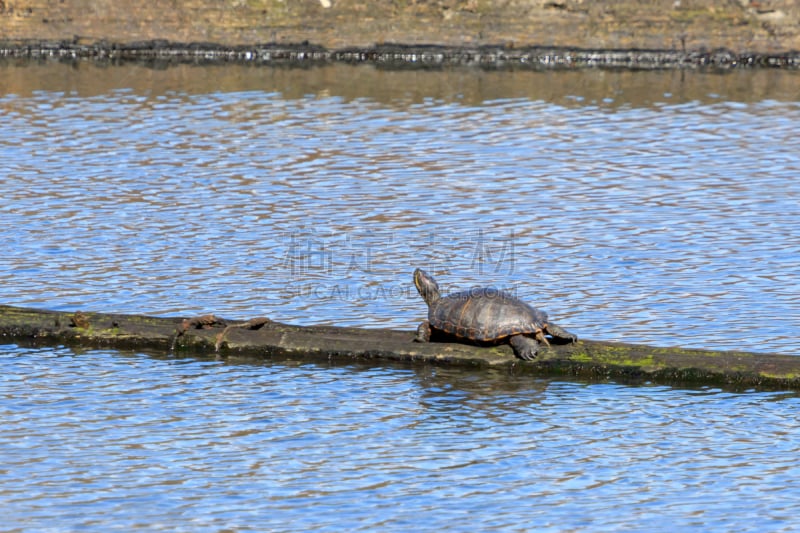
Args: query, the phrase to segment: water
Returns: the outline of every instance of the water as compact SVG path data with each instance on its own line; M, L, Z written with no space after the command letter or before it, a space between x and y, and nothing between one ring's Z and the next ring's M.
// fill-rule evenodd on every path
M552 317L590 338L697 347L795 353L798 318L797 278L800 271L798 157L796 129L800 108L793 99L797 73L781 73L763 99L739 101L738 81L755 91L777 73L738 73L728 76L693 73L475 73L471 71L390 73L353 67L291 71L234 67L209 72L193 66L166 72L119 67L94 89L83 87L106 71L82 65L58 80L36 78L44 89L9 87L0 101L4 117L2 149L5 204L0 211L0 224L25 230L3 232L0 272L16 280L0 288L0 301L47 308L175 314L213 312L226 316L266 315L288 322L411 328L419 321L421 309L409 275L418 264L435 273L446 290L485 284L499 285L548 310ZM12 69L7 79L16 80L38 70ZM512 74L512 86L483 89Z
M25 349L7 345L0 353L6 371L3 375L0 493L6 528L111 530L156 529L183 531L228 530L455 531L535 529L561 531L692 529L715 530L791 530L797 526L794 510L800 502L794 482L800 471L794 459L800 449L800 430L796 424L797 396L777 393L732 394L713 389L679 390L663 387L628 387L611 383L585 384L463 372L445 368L332 366L287 361L263 365L241 365L94 351L76 354L64 349Z
M799 252L798 72L705 73L390 71L344 66L309 69L180 66L167 69L50 64L21 66L0 64L0 177L4 201L0 207L0 302L45 308L179 315L212 312L232 318L265 315L286 322L414 328L425 312L409 278L416 265L435 273L447 291L486 283L506 289L546 309L557 322L584 338L797 354ZM555 381L415 366L365 366L285 361L238 364L145 354L2 346L0 497L8 529L333 530L549 530L796 529L796 395Z

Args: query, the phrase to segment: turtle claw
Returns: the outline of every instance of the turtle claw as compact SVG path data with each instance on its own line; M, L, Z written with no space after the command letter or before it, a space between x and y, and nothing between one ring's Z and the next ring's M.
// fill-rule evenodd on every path
M536 355L534 354L524 353L522 352L518 354L521 359L527 361L532 361L536 359Z
M531 361L537 358L538 348L539 344L536 339L522 335L514 335L508 340L513 349L516 356L525 361Z
M578 336L560 327L553 324L548 324L546 327L547 332L554 338L562 341L566 341L570 343L574 343L578 341Z

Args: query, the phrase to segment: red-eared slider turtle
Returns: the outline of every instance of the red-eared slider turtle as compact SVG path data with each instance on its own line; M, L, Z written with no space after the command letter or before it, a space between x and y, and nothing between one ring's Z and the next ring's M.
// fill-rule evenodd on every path
M423 270L417 268L414 273L414 284L429 308L428 319L418 326L416 341L429 343L432 333L458 341L478 343L509 342L518 358L529 361L536 357L539 342L549 345L545 333L556 339L572 342L577 341L577 336L549 322L546 313L527 304L505 292L488 288L478 288L451 294L442 298L437 282Z

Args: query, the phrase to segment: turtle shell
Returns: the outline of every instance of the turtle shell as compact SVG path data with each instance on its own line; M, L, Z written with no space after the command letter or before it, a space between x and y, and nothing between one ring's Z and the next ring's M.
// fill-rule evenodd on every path
M455 336L475 341L493 341L517 334L534 334L546 327L547 314L525 303L505 292L488 288L481 288L451 294L436 301L429 309L428 320L431 327Z

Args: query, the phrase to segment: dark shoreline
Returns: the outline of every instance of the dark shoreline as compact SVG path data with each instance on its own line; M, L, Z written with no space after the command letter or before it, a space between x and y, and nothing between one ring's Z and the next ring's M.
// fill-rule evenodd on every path
M336 62L353 64L368 63L391 68L430 68L456 66L476 66L482 68L502 68L539 70L565 68L621 68L637 70L704 68L727 70L739 68L771 68L800 69L800 52L766 53L737 53L727 49L691 51L634 49L589 49L585 48L493 45L467 46L384 44L367 47L353 47L330 49L309 43L224 46L212 43L180 43L161 40L125 43L100 41L88 44L66 41L0 41L0 58L20 58L38 60L74 60L87 59L96 61L178 63L240 63L262 65L308 65Z

